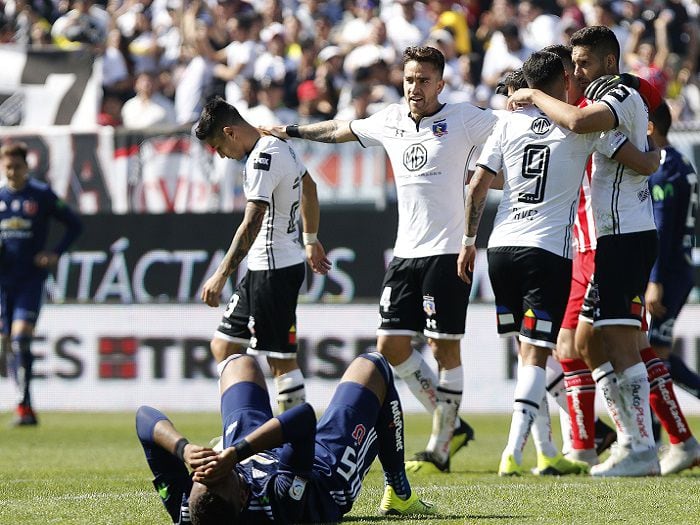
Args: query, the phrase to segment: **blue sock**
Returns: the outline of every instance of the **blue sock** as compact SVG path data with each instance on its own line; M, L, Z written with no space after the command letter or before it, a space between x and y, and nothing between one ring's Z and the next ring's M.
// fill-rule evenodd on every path
M673 382L687 391L697 398L700 398L700 375L690 369L680 357L672 353L671 353L667 363Z
M396 494L402 499L408 499L411 495L411 488L405 470L405 445L403 413L398 394L393 383L393 378L389 378L384 402L380 410L375 428L378 436L378 456L383 468L385 483L393 488Z
M11 342L12 350L15 357L14 366L15 376L21 395L20 405L31 406L30 386L33 374L32 369L34 358L30 348L32 339L30 335L12 336Z
M144 451L148 465L154 475L153 484L174 523L179 523L183 498L187 498L192 487L192 481L184 463L175 456L153 442L153 430L158 421L169 420L163 413L151 407L141 406L136 413L136 431Z

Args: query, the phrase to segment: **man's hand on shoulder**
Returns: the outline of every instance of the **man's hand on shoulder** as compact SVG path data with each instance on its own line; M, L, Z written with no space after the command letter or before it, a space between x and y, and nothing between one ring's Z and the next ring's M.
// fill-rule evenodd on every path
M627 73L606 75L600 77L589 84L586 88L584 94L589 100L598 101L602 99L606 94L620 85L624 85L633 89L639 91L640 83L639 78L634 75Z
M274 136L278 138L285 139L290 138L286 132L286 127L288 126L282 125L276 125L272 126L268 125L260 126L259 125L258 129L263 135L267 135Z

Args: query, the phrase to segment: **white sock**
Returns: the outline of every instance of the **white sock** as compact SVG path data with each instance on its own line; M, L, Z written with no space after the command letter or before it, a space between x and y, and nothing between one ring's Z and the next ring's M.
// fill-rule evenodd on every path
M559 411L559 415L560 425L562 437L562 453L565 454L572 450L572 437L571 420L568 411L563 410L560 406Z
M305 393L304 378L300 369L296 369L276 377L274 380L277 391L277 396L276 400L278 408L278 412L281 413L296 406L300 405L305 402Z
M439 376L439 384L437 388L437 405L433 414L432 431L426 450L433 452L443 461L449 456L449 447L455 428L454 424L461 404L464 378L462 365L449 370L441 370Z
M546 379L547 391L560 407L561 408L568 413L568 407L566 393L566 388L564 382L564 373L560 363L555 359L549 355L547 362L546 371Z
M552 439L551 420L546 393L541 401L537 415L531 429L534 444L537 451L548 457L555 457L557 454L557 449Z
M618 383L618 379L610 362L606 362L592 370L592 376L603 397L608 412L616 427L618 444L623 445L629 445L631 441L630 431L625 427L625 421L624 412L626 408Z
M522 464L522 452L539 409L539 405L545 394L545 370L535 365L523 365L519 370L514 396L514 407L507 445L504 453L512 454L518 464Z
M619 387L627 409L625 414L629 416L629 427L632 440L632 450L637 451L644 451L656 448L652 429L651 410L649 402L650 387L647 370L644 363L640 362L624 370L618 379Z
M426 409L432 415L437 405L436 396L436 390L438 381L435 373L429 366L421 354L414 349L411 355L406 361L393 367L397 375L405 381L410 390L418 400Z

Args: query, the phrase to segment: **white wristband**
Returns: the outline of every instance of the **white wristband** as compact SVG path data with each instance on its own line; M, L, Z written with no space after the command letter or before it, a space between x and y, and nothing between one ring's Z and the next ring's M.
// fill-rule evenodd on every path
M318 242L317 233L309 233L303 232L302 234L303 244L306 245L314 244Z
M476 240L476 236L471 236L463 235L462 240L462 246L467 247L472 246L474 245Z

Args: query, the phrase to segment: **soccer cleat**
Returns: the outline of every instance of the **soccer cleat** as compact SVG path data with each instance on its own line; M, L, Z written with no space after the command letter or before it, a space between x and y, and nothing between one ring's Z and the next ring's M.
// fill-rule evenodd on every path
M537 467L533 470L533 474L542 476L545 475L559 476L573 474L580 474L587 473L590 467L587 462L577 461L565 457L560 453L553 457L549 457L539 452L537 458Z
M504 453L499 464L498 475L502 477L507 476L519 476L523 474L523 470L522 466L517 463L513 455Z
M595 436L596 454L599 455L610 447L617 439L617 434L615 430L607 425L601 419L596 419L595 424Z
M606 461L595 466L591 467L591 475L595 477L632 477L655 476L660 474L660 466L656 453L656 449L651 449L640 452L635 452L628 446L624 446L616 445L612 450L610 455Z
M575 461L584 462L591 466L595 465L599 463L599 459L598 455L594 449L572 449L565 454L565 458Z
M405 472L425 474L448 473L450 469L450 461L449 456L445 461L441 461L434 452L426 451L421 451L414 455L412 459L405 462Z
M474 430L466 421L459 417L459 426L455 428L452 438L449 445L449 456L452 457L462 448L468 445L469 441L474 440Z
M387 484L379 508L380 515L422 516L433 515L437 514L436 506L432 504L419 499L414 491L409 498L404 500L398 497L391 486Z
M661 475L665 475L677 473L700 465L700 445L694 436L682 443L669 445L660 455L660 471Z
M16 417L12 420L11 425L16 427L21 426L35 426L38 424L38 420L31 406L27 405L19 404L16 410Z

